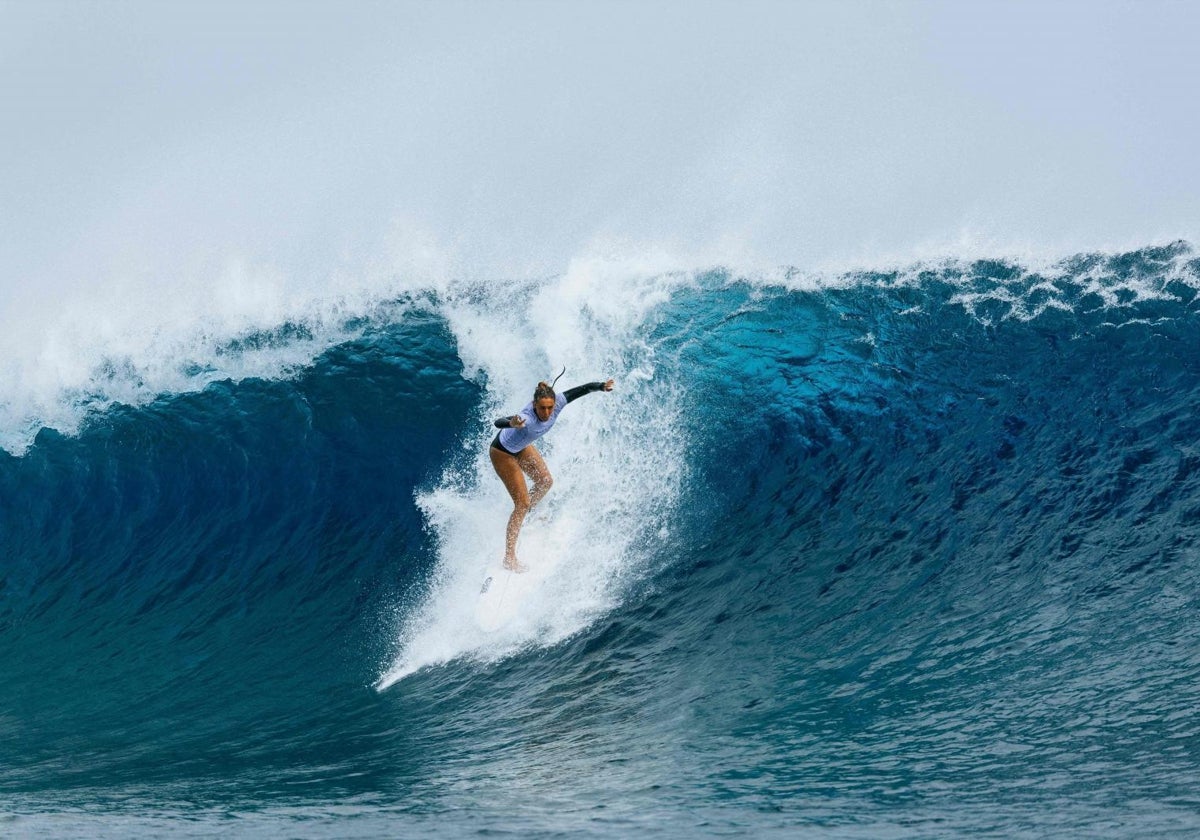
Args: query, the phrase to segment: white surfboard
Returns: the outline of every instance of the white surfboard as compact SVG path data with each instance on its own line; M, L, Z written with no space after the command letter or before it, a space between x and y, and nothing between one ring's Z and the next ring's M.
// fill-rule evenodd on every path
M475 613L477 622L484 631L493 632L507 624L517 615L520 604L529 588L526 580L528 573L515 573L497 565L488 569L483 580Z
M488 632L494 632L507 625L520 615L531 595L537 591L556 565L542 557L539 562L526 562L527 570L519 573L508 570L498 563L486 570L482 583L475 613L478 626Z
M518 573L505 569L499 560L490 565L482 578L479 597L475 612L478 625L487 632L494 632L509 624L522 614L544 582L554 574L562 548L563 537L552 525L552 509L539 508L537 513L531 515L521 533L521 558L526 571Z

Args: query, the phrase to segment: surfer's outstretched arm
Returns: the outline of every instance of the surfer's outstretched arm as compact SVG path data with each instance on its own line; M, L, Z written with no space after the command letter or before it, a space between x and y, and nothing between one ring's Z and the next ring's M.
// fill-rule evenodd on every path
M612 391L615 382L611 378L604 382L593 382L571 388L564 391L563 394L567 402L569 403L581 396L599 391Z
M570 388L562 392L564 399L569 403L586 394L602 391L612 391L614 386L614 380L610 378L606 381L597 381ZM522 428L527 423L521 414L498 418L492 423L498 429L512 428Z

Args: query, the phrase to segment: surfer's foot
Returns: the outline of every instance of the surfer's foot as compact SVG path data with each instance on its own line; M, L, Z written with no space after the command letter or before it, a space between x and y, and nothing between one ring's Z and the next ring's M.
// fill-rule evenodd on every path
M504 560L503 564L504 568L516 573L522 573L527 571L527 566L521 563L514 557L509 557Z

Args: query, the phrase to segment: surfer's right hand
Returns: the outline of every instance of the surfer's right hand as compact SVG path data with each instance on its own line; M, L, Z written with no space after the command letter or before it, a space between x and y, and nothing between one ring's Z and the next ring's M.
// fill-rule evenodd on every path
M522 428L525 424L524 418L519 415L516 415L510 418L511 427L516 428Z

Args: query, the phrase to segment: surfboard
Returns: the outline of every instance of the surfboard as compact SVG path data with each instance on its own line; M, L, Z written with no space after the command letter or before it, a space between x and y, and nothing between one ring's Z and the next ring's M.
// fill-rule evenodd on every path
M541 507L528 518L521 534L521 557L527 571L517 573L504 568L501 561L497 560L486 569L482 579L475 614L479 627L487 632L497 631L509 624L524 613L526 606L536 606L534 596L548 578L553 576L563 550L562 537L553 526L553 507Z
M522 607L532 593L536 591L552 569L553 564L545 562L527 564L527 571L520 573L512 572L498 563L486 570L482 583L475 613L476 620L480 628L488 632L494 632L506 626L522 613Z
M482 583L475 613L476 621L483 630L493 632L504 626L515 616L524 591L528 587L520 580L525 575L512 572L498 565L487 570Z

